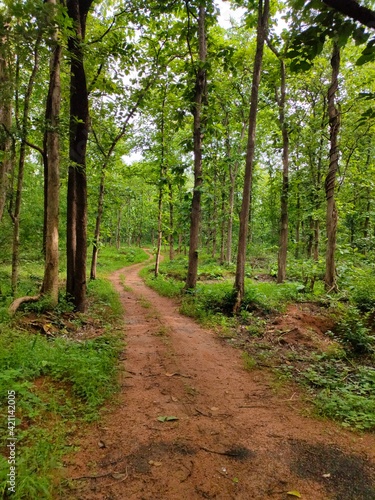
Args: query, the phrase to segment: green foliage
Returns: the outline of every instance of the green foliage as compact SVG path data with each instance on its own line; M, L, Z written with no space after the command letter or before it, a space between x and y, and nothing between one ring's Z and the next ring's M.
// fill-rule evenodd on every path
M361 269L363 270L357 270L355 279L352 283L350 287L350 294L352 299L354 303L358 309L364 312L369 312L375 310L375 278L370 270Z
M150 266L142 270L140 274L145 281L147 285L157 291L160 295L168 297L175 297L181 294L181 292L184 286L184 283L178 279L172 278L166 275L161 272L158 277L155 277L154 272L154 267Z
M343 425L352 427L362 430L375 430L375 369L370 366L356 365L347 363L345 359L324 355L316 356L311 361L310 367L302 373L306 380L312 387L314 394L313 400L319 414L340 421Z
M339 340L347 347L349 352L358 355L373 353L375 350L375 337L372 335L370 330L365 324L366 317L364 317L357 308L350 306L346 310L336 325L335 330Z
M123 311L117 294L107 280L100 278L88 284L88 313L73 316L71 304L62 296L54 309L49 309L48 298L26 306L24 313L42 316L48 308L47 321L58 327L59 331L53 338L20 330L4 313L0 325L0 390L3 395L9 390L14 390L16 395L17 474L17 492L14 498L53 498L56 481L56 472L61 465L62 456L69 452L68 437L76 428L78 422L91 421L98 418L100 408L107 399L117 391L118 357L124 345L116 332ZM128 249L119 253L111 249L105 253L110 263L102 265L105 271L145 259L148 255L141 250ZM102 335L87 340L68 338L64 322L68 316L68 322L75 325L78 333L85 331L87 323L91 325ZM43 270L31 262L23 267L23 273L31 283L41 281L37 274ZM0 491L5 490L9 463L0 457ZM4 418L0 424L3 446L7 433Z
M255 359L246 352L243 352L242 355L242 359L244 364L244 368L248 371L251 371L256 367L257 363Z
M118 250L112 246L104 246L100 249L97 267L99 273L108 273L127 266L147 260L149 256L142 248L134 247L122 247Z

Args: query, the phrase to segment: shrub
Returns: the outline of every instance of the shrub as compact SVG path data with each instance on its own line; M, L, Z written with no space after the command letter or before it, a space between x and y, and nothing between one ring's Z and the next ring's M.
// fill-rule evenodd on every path
M358 309L354 307L350 306L336 325L335 332L339 338L347 347L351 352L358 355L367 354L374 352L375 342L375 337L370 334L370 330L365 324Z

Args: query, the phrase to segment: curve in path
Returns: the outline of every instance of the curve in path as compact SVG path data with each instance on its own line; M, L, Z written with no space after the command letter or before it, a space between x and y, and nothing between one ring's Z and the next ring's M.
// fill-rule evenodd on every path
M230 347L214 333L197 325L193 320L179 314L177 302L159 296L145 285L137 274L144 264L138 264L113 273L111 279L120 296L125 309L126 337L125 368L120 395L98 426L91 429L81 440L81 449L67 468L67 475L74 479L71 499L168 500L213 498L220 499L285 499L292 490L300 492L303 499L318 500L333 498L346 500L375 498L372 464L375 460L375 439L370 434L365 437L344 431L333 423L317 421L301 415L302 404L291 392L276 390L269 376L263 371L245 371L240 352ZM177 417L162 422L160 417Z

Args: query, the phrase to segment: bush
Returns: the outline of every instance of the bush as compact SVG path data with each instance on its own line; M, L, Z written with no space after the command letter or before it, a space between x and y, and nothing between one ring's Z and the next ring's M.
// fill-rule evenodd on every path
M369 328L365 325L360 312L357 308L351 306L347 308L345 313L336 325L335 332L341 342L343 342L350 352L357 355L368 354L374 352L375 342L375 337L370 334Z

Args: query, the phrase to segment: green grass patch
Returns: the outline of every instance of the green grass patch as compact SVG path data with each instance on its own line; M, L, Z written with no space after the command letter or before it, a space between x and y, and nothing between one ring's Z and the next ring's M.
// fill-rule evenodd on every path
M141 248L137 247L121 247L118 251L115 247L107 246L103 246L99 252L97 268L98 273L103 274L107 274L127 266L145 261L149 258L148 254Z
M0 385L1 397L0 448L0 497L6 491L9 468L6 441L8 434L6 423L8 390L15 391L16 399L17 475L17 493L11 497L16 500L26 498L55 498L58 485L59 470L63 456L74 449L74 444L69 444L76 429L84 423L98 420L103 403L118 390L119 353L123 350L123 342L117 333L121 325L123 311L118 295L104 276L113 270L148 259L148 255L141 249L121 249L103 248L101 254L101 265L98 279L88 282L88 312L84 314L73 314L72 307L61 294L58 306L51 311L47 300L25 306L23 312L11 321L5 312L9 302L5 292L0 295L0 300L3 307L0 311ZM39 288L43 273L43 264L39 262L22 263L20 269L20 294L34 294ZM24 329L29 314L31 322L53 323L55 333L50 337ZM6 292L10 268L4 265L0 279L0 290ZM16 323L17 317L26 321L21 327Z
M308 368L301 373L314 396L313 401L316 407L318 414L339 421L342 425L360 430L366 430L371 431L375 430L375 369L371 366L350 362L346 359L338 358L323 354L317 355L312 359Z

